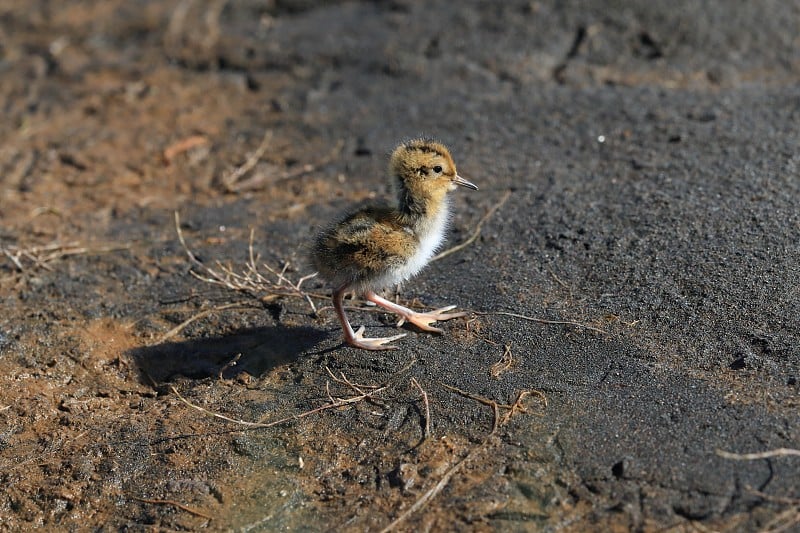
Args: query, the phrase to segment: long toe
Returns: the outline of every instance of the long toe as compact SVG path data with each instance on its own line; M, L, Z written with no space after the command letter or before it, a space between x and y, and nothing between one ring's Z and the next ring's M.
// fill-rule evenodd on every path
M438 317L437 320L440 321L444 321L465 316L468 314L466 311L462 311L453 313L447 313L456 308L456 305L452 305L443 307L427 313Z
M439 321L444 321L465 316L468 314L465 312L447 313L457 306L451 305L431 311L422 313L414 312L402 318L398 325L402 325L406 321L425 331L439 333L443 333L442 329L430 325Z
M391 350L398 349L398 347L389 344L407 335L405 333L383 338L368 338L364 337L365 328L362 325L355 333L353 338L346 338L347 343L355 347L363 349L376 351L385 350Z

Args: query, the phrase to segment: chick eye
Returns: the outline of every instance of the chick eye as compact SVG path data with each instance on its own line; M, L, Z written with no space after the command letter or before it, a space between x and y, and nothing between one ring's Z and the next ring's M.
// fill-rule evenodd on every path
M442 170L442 166L438 165L437 165L433 167L433 171L437 173L441 173L443 169Z

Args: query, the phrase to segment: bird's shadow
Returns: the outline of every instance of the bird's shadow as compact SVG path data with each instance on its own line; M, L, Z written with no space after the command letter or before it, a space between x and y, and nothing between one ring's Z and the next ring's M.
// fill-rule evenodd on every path
M328 333L312 327L261 327L240 330L229 335L177 342L168 342L152 346L136 348L129 352L138 367L141 381L149 385L161 383L172 380L179 376L198 379L221 375L225 378L231 378L242 372L255 376L260 376L279 366L293 361L328 337Z

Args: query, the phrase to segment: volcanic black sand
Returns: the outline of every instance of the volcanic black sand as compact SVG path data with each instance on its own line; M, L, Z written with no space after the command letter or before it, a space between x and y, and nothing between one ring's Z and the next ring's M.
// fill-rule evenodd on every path
M4 530L159 530L474 531L788 531L800 529L800 127L800 9L797 2L578 2L90 1L4 2L0 10L0 302L0 522ZM304 251L316 228L355 205L386 195L385 158L398 141L420 135L435 136L451 148L461 174L481 186L478 192L456 191L447 248L461 244L391 296L421 308L457 304L471 315L445 323L441 337L408 330L397 351L370 353L345 347L324 286L309 275ZM375 337L398 333L393 318L353 300L351 318Z

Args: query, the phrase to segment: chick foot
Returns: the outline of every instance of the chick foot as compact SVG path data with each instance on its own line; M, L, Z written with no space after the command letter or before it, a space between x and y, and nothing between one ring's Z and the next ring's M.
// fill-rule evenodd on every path
M352 346L359 348L376 351L383 350L394 350L399 347L388 344L407 335L405 333L383 338L367 338L363 336L365 329L364 325L357 329L352 336L345 334L345 341Z
M402 326L406 321L425 331L443 333L442 328L433 327L431 324L438 321L445 321L456 318L467 316L466 312L447 313L457 305L450 305L442 308L427 312L416 312L412 311L408 314L400 314L401 317L397 324L398 326Z
M392 302L383 298L372 292L370 292L364 295L370 301L400 316L397 326L402 326L406 321L424 331L440 333L444 332L442 329L432 326L433 322L444 321L465 316L467 312L448 313L456 307L455 305L448 306L431 311L425 312L416 312L401 305Z

